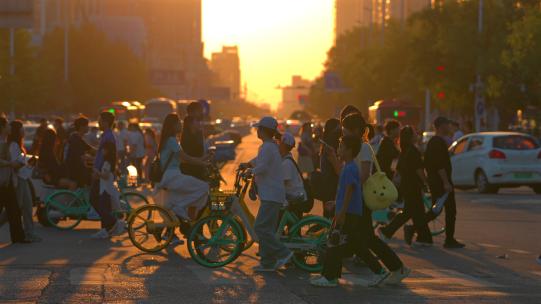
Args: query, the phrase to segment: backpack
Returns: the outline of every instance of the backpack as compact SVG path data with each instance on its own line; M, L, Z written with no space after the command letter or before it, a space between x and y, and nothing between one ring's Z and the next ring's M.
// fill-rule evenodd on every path
M368 145L370 149L373 161L377 171L367 179L363 185L363 196L366 206L373 211L388 208L392 203L396 201L398 197L398 193L397 189L391 180L387 177L386 173L382 171L380 167L374 151L370 145Z
M166 162L164 167L162 169L159 153L158 154L152 162L151 165L149 177L150 180L153 185L160 183L163 177L165 170L169 165L171 161L174 154L175 153L170 153L170 154Z
M297 171L303 182L304 189L306 194L306 200L303 202L299 203L299 210L303 212L303 213L307 213L311 211L313 207L314 203L314 198L312 192L311 186L309 181L303 178L303 176L297 164L293 158L289 156L286 158L293 162L294 165L297 170Z

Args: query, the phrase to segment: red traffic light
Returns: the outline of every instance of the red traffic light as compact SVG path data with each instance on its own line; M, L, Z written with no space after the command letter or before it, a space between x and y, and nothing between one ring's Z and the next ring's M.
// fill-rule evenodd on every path
M441 72L445 71L445 66L441 65L437 66L437 71Z
M437 98L441 100L445 99L445 93L443 92L438 92L437 94Z

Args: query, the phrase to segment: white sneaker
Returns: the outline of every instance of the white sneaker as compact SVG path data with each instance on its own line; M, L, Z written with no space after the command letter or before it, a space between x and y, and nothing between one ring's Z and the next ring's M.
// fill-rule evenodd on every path
M104 229L100 229L98 232L91 235L91 238L96 239L108 239L110 236L106 229L102 228Z
M368 283L368 287L377 287L381 285L391 274L391 273L386 270L383 271L383 272L379 274L375 274L372 279L371 282Z
M110 231L110 236L119 236L123 234L125 230L125 222L122 220L117 220L115 224Z
M260 264L254 267L253 266L253 271L256 272L275 272L276 269L272 267L266 267Z
M330 280L330 281L323 276L319 276L310 280L310 284L313 286L320 287L329 287L327 288L337 287L338 285L338 281L337 279L333 280Z
M404 266L398 270L391 273L387 280L385 280L385 284L392 285L397 285L401 283L403 279L404 279L409 276L410 272L411 274L411 269L408 268Z
M275 269L279 269L285 265L290 261L294 254L292 251L291 251L286 257L282 259L278 259L275 265Z

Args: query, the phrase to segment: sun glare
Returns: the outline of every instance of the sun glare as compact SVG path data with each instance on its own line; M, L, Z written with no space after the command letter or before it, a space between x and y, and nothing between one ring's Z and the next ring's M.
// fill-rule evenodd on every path
M222 45L238 45L241 59L242 82L248 82L248 98L253 101L269 103L275 107L281 99L281 91L275 88L279 85L285 85L289 83L292 75L301 75L307 78L313 78L319 75L328 50L332 44L333 34L333 0L203 0L203 36L205 43L205 54L208 59L211 53L220 50Z

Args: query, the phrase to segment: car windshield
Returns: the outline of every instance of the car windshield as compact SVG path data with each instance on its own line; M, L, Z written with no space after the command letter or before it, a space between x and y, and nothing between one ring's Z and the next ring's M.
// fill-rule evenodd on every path
M539 144L534 138L526 136L520 135L508 135L506 136L498 136L493 139L493 144L494 148L504 149L509 150L531 150L539 148Z

